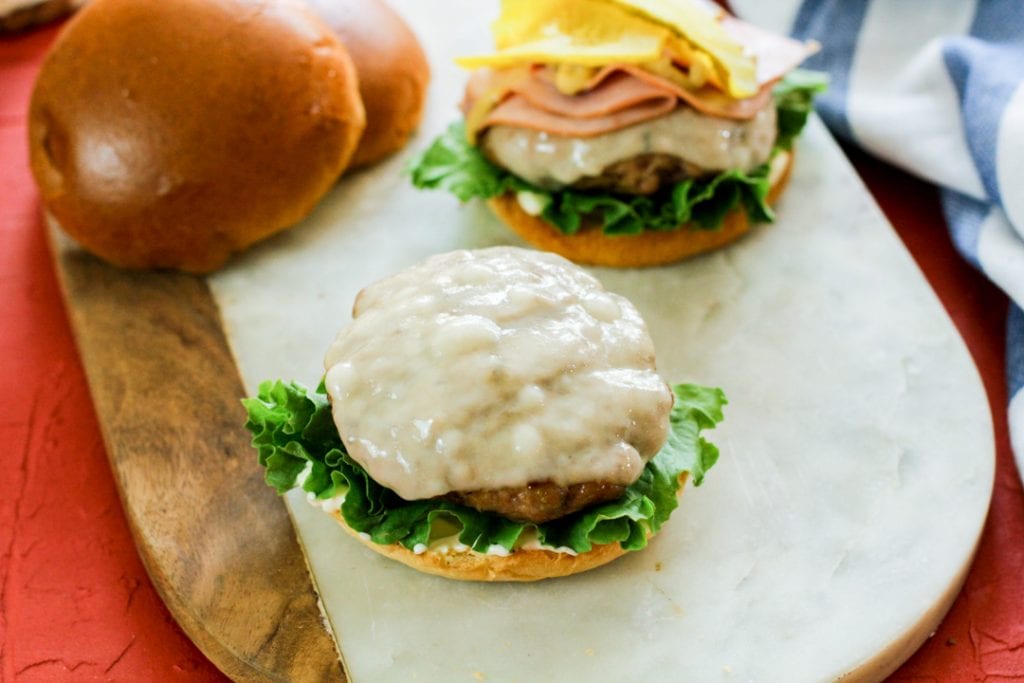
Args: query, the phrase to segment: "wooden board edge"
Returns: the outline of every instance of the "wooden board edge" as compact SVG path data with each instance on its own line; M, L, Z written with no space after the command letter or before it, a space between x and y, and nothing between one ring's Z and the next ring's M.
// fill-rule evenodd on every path
M221 325L219 310L204 279L175 273L119 270L81 251L49 220L47 230L56 270L118 490L137 550L156 589L182 630L222 672L237 681L347 681L333 638L326 628L314 587L285 505L264 482L243 424L245 417L238 400L245 394Z

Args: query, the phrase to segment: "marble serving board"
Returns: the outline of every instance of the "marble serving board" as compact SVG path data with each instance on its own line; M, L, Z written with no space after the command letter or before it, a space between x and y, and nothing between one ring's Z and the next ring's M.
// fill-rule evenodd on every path
M721 459L701 488L688 488L677 512L649 548L585 575L527 585L464 584L418 573L368 551L297 494L286 499L348 677L356 683L384 681L776 681L877 680L898 666L932 631L962 584L987 511L993 476L993 437L986 397L966 349L934 294L824 127L814 119L796 149L796 167L774 224L761 227L731 248L666 268L591 270L609 289L631 298L648 321L664 378L722 386L730 399L725 423L709 437L721 447ZM334 335L349 322L352 301L361 287L437 252L519 242L481 206L410 188L402 167L455 117L465 75L452 64L453 56L490 49L486 27L496 12L493 3L447 2L443 12L432 3L393 2L422 38L434 75L424 124L408 150L372 170L347 177L302 226L263 243L208 280L245 386L252 393L264 378L286 378L316 384L322 373L322 356Z

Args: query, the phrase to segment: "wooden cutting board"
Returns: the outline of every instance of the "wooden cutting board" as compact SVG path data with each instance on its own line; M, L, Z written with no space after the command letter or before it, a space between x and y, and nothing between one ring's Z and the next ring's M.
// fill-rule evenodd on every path
M218 667L237 681L314 681L345 680L334 643L327 630L287 512L276 494L265 485L254 460L239 399L245 394L225 339L217 308L204 279L182 275L144 272L132 273L108 266L77 249L55 229L50 230L56 265L115 478L139 553L159 594L185 632Z
M210 280L158 273L128 273L102 265L52 230L55 259L112 465L140 553L159 592L185 631L220 668L238 680L344 680L335 638L352 681L647 680L879 680L906 659L934 629L962 585L984 519L991 490L994 448L985 396L968 355L937 300L820 123L814 122L800 146L792 185L779 207L779 221L723 252L672 267L637 271L594 271L607 287L633 298L652 327L661 370L670 380L722 384L731 398L725 425L713 434L723 457L703 488L686 491L681 508L651 548L587 575L530 587L453 584L394 565L357 545L297 495L283 503L261 480L238 399L268 377L318 381L322 354L361 286L439 250L516 242L484 210L410 188L400 172L406 158L452 120L464 75L451 66L452 54L488 50L486 10L470 0L452 0L453 12L468 19L448 24L424 2L394 2L420 34L435 72L421 136L398 158L345 179L304 224L253 249Z

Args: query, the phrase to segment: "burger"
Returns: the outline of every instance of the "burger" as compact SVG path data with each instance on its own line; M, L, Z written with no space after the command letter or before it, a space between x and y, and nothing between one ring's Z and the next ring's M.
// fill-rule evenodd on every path
M419 570L460 580L527 581L568 575L593 568L647 545L678 505L677 497L688 477L698 485L719 454L699 433L722 420L723 391L687 384L669 387L655 370L654 346L640 315L627 298L605 291L597 280L560 256L514 246L439 254L362 290L354 303L352 323L338 334L326 353L324 378L314 392L297 382L265 381L255 397L244 400L250 432L268 483L282 493L296 487L369 548Z
M472 70L462 103L463 121L452 125L409 166L414 186L448 190L461 200L486 199L499 218L530 243L582 263L617 266L643 266L671 262L726 244L744 234L752 223L773 221L772 204L784 187L793 160L792 145L806 121L815 95L825 87L824 76L794 68L818 47L766 32L699 0L502 0L500 15L493 26L495 52L459 58L458 64Z

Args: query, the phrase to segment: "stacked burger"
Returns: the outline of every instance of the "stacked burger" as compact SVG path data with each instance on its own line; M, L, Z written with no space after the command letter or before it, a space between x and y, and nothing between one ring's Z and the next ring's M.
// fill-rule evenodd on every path
M770 34L697 0L504 0L493 30L497 49L494 53L460 58L457 63L473 70L462 106L465 122L451 126L412 166L412 180L418 187L447 189L463 200L485 198L503 221L534 245L563 254L577 262L607 265L651 265L674 261L725 244L746 232L751 222L772 221L771 205L785 183L792 160L791 143L806 121L814 94L825 86L820 76L795 69L817 46Z
M720 454L700 433L721 423L726 399L721 389L685 384L670 387L656 371L654 343L638 310L627 298L606 290L597 279L558 255L510 246L439 253L363 289L354 301L352 322L340 331L325 354L323 382L313 392L297 382L270 381L260 384L258 395L244 400L252 439L268 483L282 493L296 488L373 551L422 571L461 581L532 581L581 573L647 546L676 509L686 481L699 485Z

